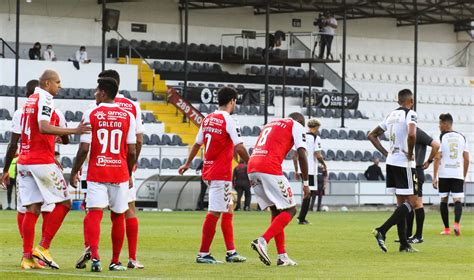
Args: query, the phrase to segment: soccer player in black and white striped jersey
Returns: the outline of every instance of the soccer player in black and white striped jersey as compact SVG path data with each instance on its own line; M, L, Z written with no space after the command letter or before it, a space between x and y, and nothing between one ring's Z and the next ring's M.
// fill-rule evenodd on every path
M440 210L445 229L440 233L445 236L450 234L448 211L448 205L449 193L453 197L455 217L454 230L456 236L460 236L460 228L459 224L462 212L462 205L461 201L464 196L464 181L466 177L469 165L469 153L467 140L461 133L454 131L452 127L453 121L452 115L448 113L439 115L439 126L441 133L440 137L441 147L439 152L435 159L434 168L433 188L438 189L441 199Z
M400 242L399 252L417 252L407 243L406 228L406 217L411 211L417 200L416 194L418 187L414 158L414 149L416 138L417 115L412 109L414 102L413 94L409 89L403 89L398 94L398 103L400 107L391 112L378 126L369 133L368 138L372 143L383 155L387 157L386 164L386 170L387 178L386 183L387 191L396 194L398 206L390 218L382 225L374 230L373 232L378 244L382 251L386 252L387 248L385 244L385 236L392 226L397 225ZM382 146L378 137L386 131L388 131L389 135L390 147L388 151Z

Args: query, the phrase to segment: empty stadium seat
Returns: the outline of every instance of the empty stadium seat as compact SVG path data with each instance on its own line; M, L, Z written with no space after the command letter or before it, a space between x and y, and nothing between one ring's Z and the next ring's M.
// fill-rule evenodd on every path
M338 177L336 173L332 172L330 172L328 178L328 180L333 181L339 180L338 179Z
M337 150L335 159L333 160L337 161L341 161L344 160L345 156L343 151L341 150Z
M163 134L161 138L162 141L161 142L162 144L160 145L171 145L172 143L172 141L169 135L165 134Z
M173 158L172 160L172 164L171 169L177 169L182 165L182 161L181 160L177 158Z
M192 161L191 165L191 169L192 169L196 170L199 166L201 164L202 160L198 158L196 158Z
M250 127L246 126L242 127L242 136L250 136L252 133L252 129Z
M345 173L341 172L339 172L337 179L340 181L344 181L348 180L347 175Z
M138 164L138 168L145 169L146 169L150 168L151 164L150 165L150 160L147 158L141 158Z
M152 158L150 163L150 167L148 168L155 169L160 169L160 159L156 158Z
M163 158L161 162L161 168L164 169L171 169L172 165L172 161L168 158Z
M357 181L357 177L355 173L351 172L349 172L347 178L347 180L352 181Z

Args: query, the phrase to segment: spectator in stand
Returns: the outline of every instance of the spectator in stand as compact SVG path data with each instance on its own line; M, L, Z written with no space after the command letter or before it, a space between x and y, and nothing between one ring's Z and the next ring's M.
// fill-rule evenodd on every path
M385 179L385 178L379 165L379 160L378 158L374 158L373 161L374 164L368 167L364 174L367 180L374 181L382 180L383 182Z
M317 204L317 211L320 212L321 210L322 196L326 195L325 194L325 191L327 187L328 181L328 174L326 169L324 165L319 164L318 168L317 181L318 190L316 191L311 191L311 200L310 207L311 211L314 211L314 206L316 198L316 196L318 197Z
M88 57L85 46L81 46L78 51L76 51L74 58L70 59L68 59L68 61L72 61L75 68L78 70L80 69L80 63L89 64L91 61Z
M43 55L43 59L46 61L56 61L57 59L55 53L52 48L52 45L47 45L47 49L44 51Z
M30 60L41 60L41 44L38 42L36 42L33 47L29 49L29 56Z
M323 20L322 18L320 32L321 30L320 42L320 46L319 59L323 59L324 55L324 51L326 47L326 59L333 59L333 57L331 53L331 48L333 39L335 35L335 30L338 26L337 21L332 14L328 11L327 10L324 14L324 18Z
M206 192L208 187L207 185L202 178L202 175L201 178L201 190L199 195L198 202L196 210L200 211L204 211L204 200ZM196 174L201 174L203 167L203 165L204 161L201 161L201 162L197 168L196 170Z
M247 165L241 158L239 164L234 168L233 175L233 183L234 187L238 194L236 208L233 210L237 211L241 209L241 200L244 193L245 193L244 211L250 211L251 196L250 183L248 176L247 169Z

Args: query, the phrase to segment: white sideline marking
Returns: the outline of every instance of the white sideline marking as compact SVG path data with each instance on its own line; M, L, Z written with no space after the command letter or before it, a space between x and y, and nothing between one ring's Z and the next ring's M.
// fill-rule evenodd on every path
M68 273L60 272L51 272L39 270L12 270L0 269L0 272L17 273L28 273L32 274L51 275L57 275L70 276L81 277L94 278L92 277L99 278L111 278L132 279L140 279L151 280L162 279L160 278L155 278L132 276L123 276L119 275L115 276L109 275L98 275L92 272L91 273L83 274Z

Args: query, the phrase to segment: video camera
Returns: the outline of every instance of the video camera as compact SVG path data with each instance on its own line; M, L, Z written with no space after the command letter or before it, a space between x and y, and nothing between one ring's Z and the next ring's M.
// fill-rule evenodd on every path
M313 25L318 27L320 29L324 28L327 24L327 19L325 17L324 13L319 13L318 17L314 20Z

